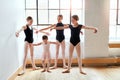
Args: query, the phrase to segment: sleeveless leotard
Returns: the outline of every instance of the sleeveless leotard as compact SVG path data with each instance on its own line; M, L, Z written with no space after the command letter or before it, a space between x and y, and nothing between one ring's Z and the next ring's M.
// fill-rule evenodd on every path
M28 25L25 26L27 27L25 31L24 29L25 37L25 41L27 41L29 43L33 43L33 28L30 29Z
M72 43L75 47L80 41L80 33L82 26L83 25L79 25L76 27L71 26L73 25L69 25L69 27L71 31L70 43Z
M56 40L57 40L61 43L65 38L64 34L64 30L56 30ZM56 27L64 27L63 23L57 23Z

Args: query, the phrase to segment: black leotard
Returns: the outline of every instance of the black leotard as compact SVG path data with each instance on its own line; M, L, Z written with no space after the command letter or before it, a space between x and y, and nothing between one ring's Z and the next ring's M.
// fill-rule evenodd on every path
M69 27L71 31L71 36L70 41L75 47L80 41L80 30L81 32L82 25L78 25L77 27L73 27L72 25L69 25Z
M25 41L27 41L29 43L33 43L33 27L31 30L27 24L26 27L27 27L24 31L26 38L25 36Z
M64 30L56 30L56 40L57 40L61 43L65 38L64 34ZM56 27L64 27L63 23L57 23Z

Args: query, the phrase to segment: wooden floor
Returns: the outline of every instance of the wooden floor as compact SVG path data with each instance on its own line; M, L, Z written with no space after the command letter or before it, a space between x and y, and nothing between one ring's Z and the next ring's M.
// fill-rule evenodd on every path
M60 68L52 70L51 69L52 73L46 73L48 72L42 73L41 72L42 69L34 71L30 70L32 69L27 69L27 70L26 74L25 74L21 76L17 76L15 80L120 80L120 67L96 67L98 68L92 67L87 67L82 69L87 73L87 75L83 75L79 73L79 69L76 67L75 67L71 69L71 73L64 74L61 72L65 69Z

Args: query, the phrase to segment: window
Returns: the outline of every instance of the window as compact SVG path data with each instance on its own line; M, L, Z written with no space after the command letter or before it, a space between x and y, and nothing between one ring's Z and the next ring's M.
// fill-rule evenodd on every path
M109 28L110 30L109 33L110 31L109 36L109 41L120 41L120 0L110 0L110 28Z
M26 6L25 8L26 12L26 16L32 16L34 20L34 25L41 25L39 24L44 25L54 24L58 21L55 19L57 19L57 15L62 14L64 17L63 21L65 24L69 24L71 22L71 18L69 17L74 14L80 15L78 16L81 18L79 22L82 23L83 23L83 17L82 13L83 9L83 0L26 0L25 3L26 1Z
M25 6L26 13L26 17L28 16L32 16L34 21L33 25L37 26L39 30L40 29L46 27L51 24L53 24L57 23L57 16L60 14L64 15L63 16L63 23L66 24L70 24L71 20L71 16L74 14L78 15L80 18L79 23L82 24L83 24L84 15L83 12L83 0L25 0L26 6L25 4L26 8ZM52 35L48 37L50 38L49 39L54 41L55 40L56 32L54 29L50 34ZM68 29L64 31L66 37L66 41L69 41L70 33L69 29ZM41 40L41 35L43 34L41 34L36 35L35 33L34 37L34 41L37 42L39 40ZM83 38L83 37L84 36L80 37Z

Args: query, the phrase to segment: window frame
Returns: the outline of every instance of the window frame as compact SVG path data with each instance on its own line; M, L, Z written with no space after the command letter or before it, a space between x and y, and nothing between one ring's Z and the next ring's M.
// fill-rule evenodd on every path
M119 17L120 16L119 13L120 9L119 8L119 0L117 0L117 4L116 15L116 25L120 25L119 20L120 20Z
M36 19L36 25L33 26L47 26L52 24L49 24L40 24L39 21L39 16L38 18L39 14L39 10L48 10L48 23L49 23L49 17L50 19L49 15L49 11L52 10L59 10L59 15L61 12L61 10L69 10L70 12L70 20L69 24L71 24L71 19L72 13L72 0L70 0L70 9L62 9L60 8L61 4L60 0L59 1L59 9L49 9L49 1L51 0L48 0L48 9L39 9L38 5L39 7L39 2L38 1L40 0L36 0L36 8L27 8L26 5L26 0L25 1L25 11L30 10L36 10L36 17L37 21ZM74 9L73 10L83 10L83 0L82 1L82 8Z

